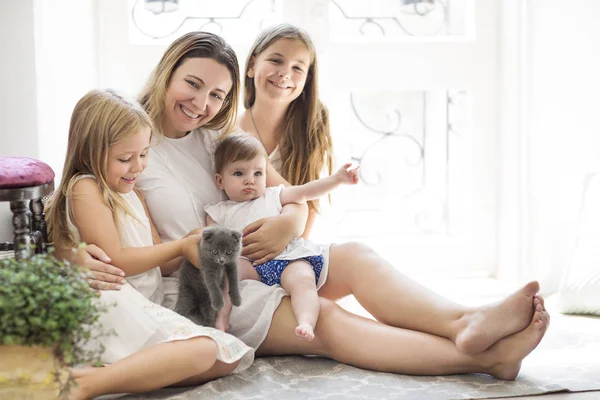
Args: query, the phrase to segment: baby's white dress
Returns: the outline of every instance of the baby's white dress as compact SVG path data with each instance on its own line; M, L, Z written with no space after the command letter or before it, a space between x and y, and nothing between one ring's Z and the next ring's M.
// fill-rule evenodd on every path
M101 291L98 302L108 306L108 312L101 316L100 321L103 331L114 330L116 335L102 336L90 346L104 345L105 349L101 362L108 365L140 350L159 343L188 339L202 336L212 338L218 345L218 359L226 363L242 360L234 372L239 372L250 366L254 357L254 350L235 337L217 329L197 325L188 319L161 305L165 300L163 279L158 266L146 272L126 278L128 282L118 291ZM121 194L136 219L121 210L118 225L122 247L143 247L153 245L150 224L140 200L133 190L126 194ZM68 226L76 242L80 242L80 234L68 216ZM79 178L95 178L89 174ZM70 205L67 199L67 211Z

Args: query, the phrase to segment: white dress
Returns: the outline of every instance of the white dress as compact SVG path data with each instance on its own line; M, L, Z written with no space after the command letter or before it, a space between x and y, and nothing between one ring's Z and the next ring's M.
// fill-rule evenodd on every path
M203 336L212 338L218 345L218 359L226 363L231 363L242 359L235 372L243 371L253 363L254 350L233 336L213 328L200 326L161 305L165 300L164 285L159 266L138 275L125 278L128 282L118 291L101 291L98 302L108 306L108 312L101 316L100 321L103 331L115 330L116 335L100 337L92 346L104 345L105 349L101 362L105 364L110 364L147 347L160 343ZM153 245L150 226L142 204L135 192L130 192L122 195L131 212L135 215L136 219L121 210L118 225L122 247L144 247ZM68 226L76 242L80 242L80 235L68 216ZM79 178L96 179L90 175ZM67 210L70 205L67 199Z
M142 191L155 225L163 241L170 241L180 238L192 230L205 225L206 215L204 207L209 204L215 204L224 199L224 195L215 185L213 166L213 155L219 132L200 128L179 139L173 139L165 137L156 138L150 149L148 166L138 178L136 185ZM245 280L240 283L242 302L241 307L233 307L230 317L230 332L252 348L258 348L267 335L273 315L286 293L279 285L268 286L259 281ZM329 245L321 246L324 265L317 286L319 289L326 281L329 257Z

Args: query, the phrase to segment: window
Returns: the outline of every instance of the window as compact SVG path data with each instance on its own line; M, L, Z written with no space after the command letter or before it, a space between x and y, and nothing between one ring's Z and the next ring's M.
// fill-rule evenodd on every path
M310 0L233 0L225 2L179 1L176 11L154 13L147 10L148 0L131 0L127 6L117 2L100 2L100 81L103 86L115 86L136 94L168 43L186 31L202 29L220 34L233 45L242 64L257 33L268 25L284 21L302 26L311 34L319 51L321 95L330 110L338 165L350 159L362 163L360 186L343 188L333 194L334 206L327 209L315 232L314 240L335 242L358 240L368 243L395 264L413 274L440 274L490 275L495 269L496 161L496 19L497 0L483 0L476 3L472 0ZM109 29L115 15L123 15L118 29Z

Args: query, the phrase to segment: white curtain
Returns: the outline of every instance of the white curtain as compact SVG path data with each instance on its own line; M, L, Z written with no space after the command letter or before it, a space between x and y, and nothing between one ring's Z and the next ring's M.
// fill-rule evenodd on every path
M543 293L556 292L563 271L569 264L577 234L577 219L586 176L600 170L600 104L597 99L600 94L600 35L600 2L593 0L576 0L568 2L553 0L503 1L501 41L503 69L501 80L505 96L501 102L501 184L499 191L501 196L499 248L500 258L498 276L511 281L522 281L533 278L541 280Z

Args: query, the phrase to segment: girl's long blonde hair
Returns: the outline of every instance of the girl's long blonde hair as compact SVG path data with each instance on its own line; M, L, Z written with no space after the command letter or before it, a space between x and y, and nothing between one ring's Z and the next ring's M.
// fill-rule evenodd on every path
M315 48L308 34L298 27L288 24L280 24L266 29L260 33L249 53L246 63L244 89L244 106L247 110L252 107L256 98L254 79L248 76L248 71L256 58L271 45L281 39L289 39L299 41L305 45L310 54L311 61L303 93L289 105L284 119L279 147L282 161L281 176L293 185L300 185L319 178L323 169L327 168L328 173L332 174L332 143L328 110L318 97L318 68ZM316 200L308 202L310 209L319 212L319 204Z
M153 124L146 112L136 102L128 100L111 90L92 90L79 100L74 109L71 117L66 157L60 185L49 201L45 209L50 242L62 249L73 248L76 244L68 229L66 201L72 194L72 188L80 175L93 175L104 198L106 205L111 209L114 221L118 224L118 211L121 209L135 218L126 205L121 195L108 185L106 178L109 146L130 138L136 134L143 128L153 129ZM73 216L70 212L69 216L73 222Z
M138 97L140 103L150 116L156 127L162 130L164 106L167 89L174 71L188 58L210 58L224 66L230 71L232 82L232 88L225 98L221 108L214 118L203 126L209 129L223 130L223 133L229 133L236 124L237 116L240 81L238 60L234 51L222 38L217 35L207 32L194 31L183 35L172 43L167 49Z

